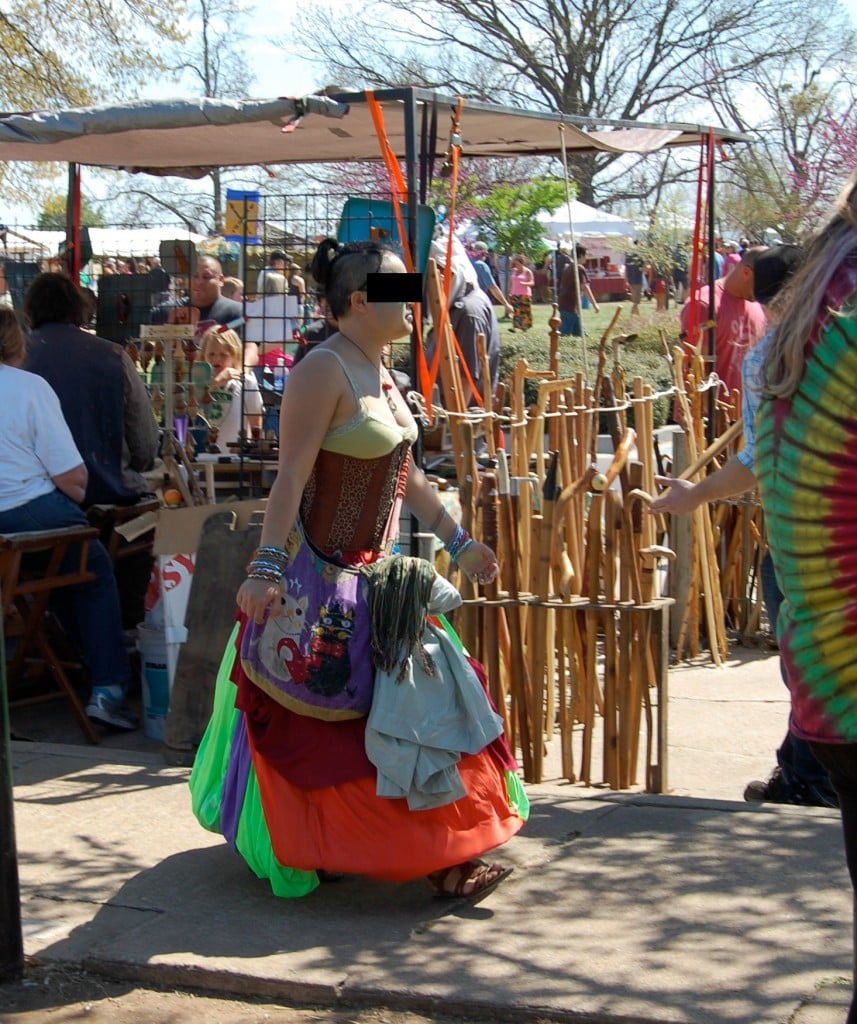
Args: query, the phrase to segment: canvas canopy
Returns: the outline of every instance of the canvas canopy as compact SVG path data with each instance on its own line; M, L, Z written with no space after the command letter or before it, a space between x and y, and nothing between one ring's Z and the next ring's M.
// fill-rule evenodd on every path
M553 212L543 212L537 216L547 237L553 240L567 240L573 232L575 236L591 235L636 238L637 230L633 222L600 210L575 200L569 204L565 204Z
M201 176L213 167L377 160L381 151L364 93L340 93L329 96L230 101L213 99L154 101L0 116L0 161L55 161L165 175ZM694 143L707 136L709 128L688 124L644 125L616 121L602 122L591 131L582 120L545 112L521 110L466 101L461 121L464 156L559 155L564 147L569 151L644 153ZM417 117L436 119L437 132L424 134L419 149L426 155L441 158L449 143L449 116L458 99L428 91L406 88L376 92L383 109L389 145L401 160L414 156ZM718 142L747 141L744 136L721 129L713 130Z

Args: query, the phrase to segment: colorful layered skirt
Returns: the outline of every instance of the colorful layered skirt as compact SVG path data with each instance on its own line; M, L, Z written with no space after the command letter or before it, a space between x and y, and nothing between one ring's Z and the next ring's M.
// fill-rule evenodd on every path
M463 755L457 766L467 795L441 807L411 812L405 800L376 796L376 774L362 747L365 718L338 723L311 719L277 705L245 677L236 656L237 626L224 654L216 684L212 716L199 748L190 781L194 814L204 828L223 835L258 877L268 879L275 895L299 898L318 886L318 871L364 875L377 880L405 882L480 856L508 841L523 825L530 807L505 744L495 743L475 754Z

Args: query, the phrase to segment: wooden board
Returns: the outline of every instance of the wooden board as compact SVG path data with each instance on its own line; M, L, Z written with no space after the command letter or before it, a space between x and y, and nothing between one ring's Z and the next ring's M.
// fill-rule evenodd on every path
M196 561L185 620L188 631L187 641L181 645L164 733L163 755L168 764L191 766L211 713L215 681L226 642L234 625L236 593L245 576L245 569L260 541L263 512L253 513L245 528L239 528L237 513L226 508L210 515L203 524L196 555Z

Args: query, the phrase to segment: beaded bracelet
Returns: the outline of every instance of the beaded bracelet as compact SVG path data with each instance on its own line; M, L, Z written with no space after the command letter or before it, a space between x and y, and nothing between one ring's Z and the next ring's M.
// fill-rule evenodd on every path
M473 539L470 535L462 526L458 525L452 538L444 545L445 549L449 554L452 561L456 562L467 547L474 543Z
M460 559L461 555L472 545L475 543L474 539L472 537L468 537L461 546L456 553L452 560L456 562Z
M254 553L254 557L261 554L270 555L276 558L279 558L286 562L288 561L288 556L286 552L283 548L275 546L260 546Z
M288 564L288 554L281 548L270 546L262 546L255 551L245 570L247 578L261 579L273 582L279 582Z

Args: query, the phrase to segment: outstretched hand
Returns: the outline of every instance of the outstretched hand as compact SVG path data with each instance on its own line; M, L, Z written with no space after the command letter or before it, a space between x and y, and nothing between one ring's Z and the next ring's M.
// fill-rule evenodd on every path
M683 479L661 476L655 476L655 480L658 485L666 488L649 506L648 511L653 514L664 513L681 515L693 512L700 503L695 494L695 485L689 481Z

